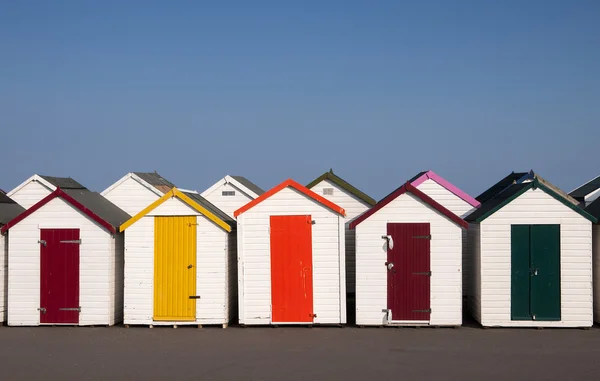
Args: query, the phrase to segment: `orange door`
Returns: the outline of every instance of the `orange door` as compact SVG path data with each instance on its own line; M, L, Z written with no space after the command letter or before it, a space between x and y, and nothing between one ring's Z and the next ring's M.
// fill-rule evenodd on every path
M270 216L271 275L272 322L312 323L314 318L313 307L312 261L312 223L311 216Z

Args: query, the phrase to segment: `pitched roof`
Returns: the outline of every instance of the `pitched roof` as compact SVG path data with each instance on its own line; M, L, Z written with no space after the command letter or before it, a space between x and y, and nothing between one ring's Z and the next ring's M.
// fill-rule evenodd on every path
M40 175L38 176L42 178L50 183L56 187L59 187L63 189L86 189L85 187L73 179L69 177L65 178L66 177L56 177L50 176Z
M232 178L259 196L265 192L264 190L246 178L242 176L231 176L231 178Z
M525 178L525 182L516 182L502 190L493 197L482 203L481 207L466 217L465 220L477 223L481 222L530 189L540 189L577 213L595 223L597 219L579 207L577 201L573 199L547 181L531 172Z
M587 206L585 210L588 213L600 221L600 198L598 198Z
M410 193L417 197L459 226L464 228L468 228L468 223L458 216L437 202L414 186L409 182L407 182L380 201L372 208L362 214L350 223L350 229L353 229L362 222L367 219L392 201L405 193Z
M130 216L112 203L96 192L92 192L86 189L67 189L57 188L57 189L28 209L14 218L1 228L3 233L17 224L55 198L59 197L86 215L111 233L116 233L120 223L130 218Z
M205 199L200 194L189 192L183 192L176 188L172 188L169 192L165 193L162 197L155 201L143 210L123 223L119 228L121 232L125 230L160 205L171 198L176 197L228 232L231 232L236 226L236 222L230 217Z
M327 180L332 182L369 205L374 206L377 202L372 198L349 183L340 177L333 173L331 168L330 171L326 172L311 182L306 186L309 189L311 189L323 180Z
M508 187L527 174L529 172L511 172L511 173L499 181L491 187L475 198L478 202L483 203L492 198L499 193Z
M162 192L162 193L166 193L170 190L175 187L175 185L161 176L156 172L132 172L138 177Z
M584 198L591 193L599 189L600 189L600 176L595 178L577 188L568 194L579 201L584 201Z
M434 172L430 170L421 172L414 177L409 181L413 186L417 187L426 180L430 179L432 180L467 203L474 207L480 207L480 202L471 196L443 178Z
M292 179L288 179L275 187L264 193L257 198L251 201L234 212L234 216L236 217L262 202L273 195L286 188L290 187L307 196L317 202L339 214L345 217L345 210L337 205L312 191Z
M17 216L21 213L25 211L25 209L11 199L4 193L0 192L0 226L5 224Z

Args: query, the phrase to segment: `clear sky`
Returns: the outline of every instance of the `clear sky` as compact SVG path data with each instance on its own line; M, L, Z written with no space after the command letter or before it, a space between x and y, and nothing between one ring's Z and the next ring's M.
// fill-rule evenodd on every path
M431 169L475 196L510 171L533 169L567 191L600 173L600 0L411 1L244 1L11 1L0 2L0 187L8 191L34 173L74 178L99 192L130 171L157 171L180 187L202 190L226 174L244 175L266 189L290 177L305 184L329 168L378 200L421 170Z

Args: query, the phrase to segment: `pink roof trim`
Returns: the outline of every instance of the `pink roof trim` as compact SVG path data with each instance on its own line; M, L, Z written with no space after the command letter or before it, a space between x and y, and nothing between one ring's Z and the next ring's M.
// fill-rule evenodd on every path
M421 184L428 179L430 179L434 181L472 206L477 208L480 207L481 203L471 196L466 193L443 178L431 170L429 170L410 184L417 188Z

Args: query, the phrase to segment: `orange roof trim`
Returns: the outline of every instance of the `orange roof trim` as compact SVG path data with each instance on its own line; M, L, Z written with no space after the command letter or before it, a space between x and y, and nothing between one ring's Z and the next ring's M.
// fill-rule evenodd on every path
M275 187L264 193L262 195L243 206L234 212L234 216L237 217L248 210L275 194L287 187L291 187L339 214L343 216L346 216L345 210L339 206L314 192L297 182L291 179L288 179Z

